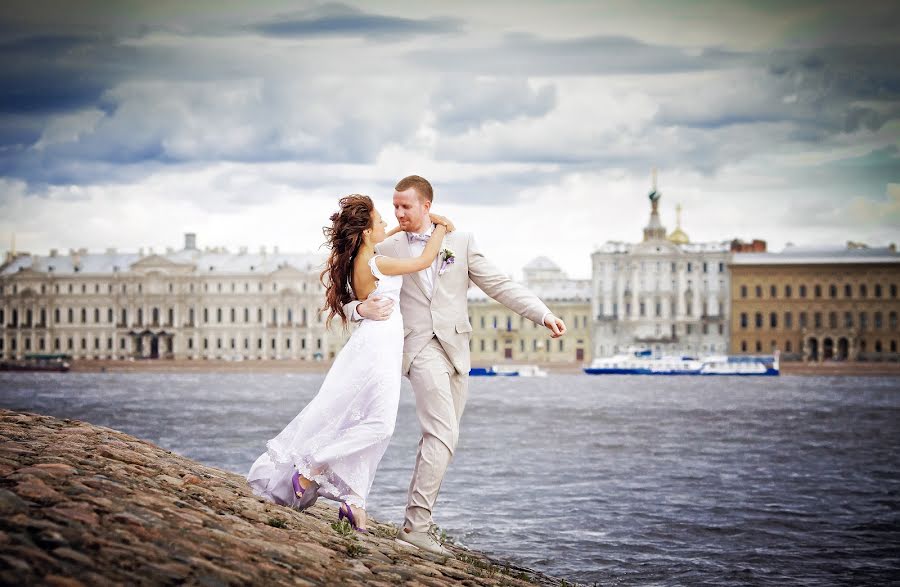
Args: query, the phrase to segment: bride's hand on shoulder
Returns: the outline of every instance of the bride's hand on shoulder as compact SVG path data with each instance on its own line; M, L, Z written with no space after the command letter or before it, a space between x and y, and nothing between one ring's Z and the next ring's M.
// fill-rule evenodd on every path
M430 213L429 216L432 223L436 225L440 225L446 228L447 232L451 232L455 230L454 224L447 218L438 214Z

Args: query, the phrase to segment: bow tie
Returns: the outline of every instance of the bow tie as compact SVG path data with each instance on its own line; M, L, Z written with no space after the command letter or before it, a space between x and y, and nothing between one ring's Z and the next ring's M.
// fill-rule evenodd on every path
M421 242L426 243L430 240L430 235L426 234L408 233L408 239L410 243L415 242Z

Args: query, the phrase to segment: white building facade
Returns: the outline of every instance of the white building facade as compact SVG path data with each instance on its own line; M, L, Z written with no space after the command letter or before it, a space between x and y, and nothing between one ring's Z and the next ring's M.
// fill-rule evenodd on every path
M65 353L75 358L108 359L290 359L311 360L332 358L347 339L338 321L328 331L321 311L324 295L319 280L323 257L315 255L267 253L229 252L223 249L197 249L195 235L187 234L184 249L163 254L118 253L111 248L104 253L90 253L81 249L62 256L55 251L46 256L11 253L0 269L0 358L21 358L28 353Z
M592 254L592 304L594 357L610 356L633 347L649 348L660 354L678 352L701 354L726 353L729 339L729 281L730 241L691 243L680 226L680 217L675 231L668 235L659 218L658 207L661 194L657 190L655 183L649 195L651 206L650 221L644 229L644 237L641 243L608 242Z

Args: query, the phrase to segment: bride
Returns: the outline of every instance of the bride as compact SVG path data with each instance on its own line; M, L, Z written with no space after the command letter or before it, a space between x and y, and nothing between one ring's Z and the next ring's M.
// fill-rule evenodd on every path
M337 356L317 395L277 436L266 443L266 451L253 464L247 477L254 494L274 502L301 510L311 507L320 495L340 502L339 519L346 518L355 529L364 532L366 525L366 501L376 470L393 434L400 393L403 326L399 306L402 275L417 272L431 265L439 252L444 234L455 229L446 218L431 214L431 221L438 226L420 257L396 258L375 254L375 246L401 228L385 233L386 224L367 195L350 195L339 200L340 211L331 216L332 225L324 230L331 253L320 278L326 290L327 325L337 315L345 326L349 319L342 306L355 299L362 300L373 294L393 300L393 310L389 319L382 321L363 320Z

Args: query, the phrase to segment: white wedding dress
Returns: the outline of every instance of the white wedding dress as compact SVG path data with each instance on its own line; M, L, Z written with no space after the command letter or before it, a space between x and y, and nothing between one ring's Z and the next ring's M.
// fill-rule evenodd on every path
M401 382L401 364L403 341L403 327L399 304L402 276L384 276L377 268L374 256L368 264L378 283L373 293L394 300L393 313L384 321L363 320L337 356L318 393L277 436L266 443L267 450L252 465L247 477L254 494L279 504L290 506L296 502L291 480L295 468L305 477L318 482L320 495L364 508L377 467L391 439L397 415Z

